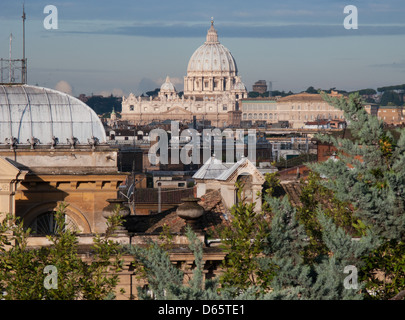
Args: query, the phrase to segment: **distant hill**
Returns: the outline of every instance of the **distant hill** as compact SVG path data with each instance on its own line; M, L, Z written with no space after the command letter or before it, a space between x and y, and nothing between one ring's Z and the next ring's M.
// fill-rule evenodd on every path
M116 112L121 112L122 107L121 106L122 98L120 97L108 96L110 97L96 96L89 96L91 97L87 97L87 101L85 103L91 108L99 115L103 115L102 114L111 112L114 108Z
M382 87L378 88L377 89L378 92L382 92L396 90L405 90L405 84L401 84L403 85L398 85Z

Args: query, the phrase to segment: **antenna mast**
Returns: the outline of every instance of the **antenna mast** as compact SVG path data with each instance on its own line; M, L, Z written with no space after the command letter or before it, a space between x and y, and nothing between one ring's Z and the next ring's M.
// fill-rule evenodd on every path
M25 19L26 21L25 7L23 3L23 13L22 17L23 23L23 52L22 71L22 83L26 84L27 82L27 71L26 67L25 48Z
M12 77L13 79L12 74L12 33L10 34L9 51L9 83L12 83Z

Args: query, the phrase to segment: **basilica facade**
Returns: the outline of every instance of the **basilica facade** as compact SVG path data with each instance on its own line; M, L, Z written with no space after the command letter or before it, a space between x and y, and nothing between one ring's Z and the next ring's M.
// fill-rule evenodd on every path
M241 100L247 98L247 90L239 75L236 62L230 51L219 42L217 32L211 20L211 26L207 33L206 41L192 55L187 66L187 74L184 78L184 93L181 97L168 77L161 87L157 97L137 97L132 93L127 97L122 98L122 119L137 125L144 125L152 122L170 119L182 122L191 122L194 116L199 121L209 121L213 127L227 127L239 123L241 115L240 106Z

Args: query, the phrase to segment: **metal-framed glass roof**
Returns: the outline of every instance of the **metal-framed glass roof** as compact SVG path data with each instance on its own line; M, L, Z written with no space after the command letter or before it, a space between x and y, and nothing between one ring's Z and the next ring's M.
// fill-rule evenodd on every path
M103 125L94 110L78 99L67 94L52 89L23 84L12 84L10 85L0 85L0 145L9 144L53 145L62 144L61 145L106 143L106 135Z

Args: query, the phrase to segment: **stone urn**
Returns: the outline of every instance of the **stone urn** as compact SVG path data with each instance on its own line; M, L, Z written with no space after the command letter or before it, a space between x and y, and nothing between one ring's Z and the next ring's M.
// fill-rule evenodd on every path
M105 200L110 204L103 209L102 214L102 215L106 220L116 212L117 205L120 209L118 214L122 217L124 218L130 215L130 210L128 206L127 207L127 202L123 199L109 199ZM124 226L119 226L116 231L115 233L119 234L123 234L127 233L127 231Z
M199 198L189 197L187 198L182 198L181 200L183 203L179 205L176 211L177 215L181 218L185 220L186 224L190 226L194 231L198 231L196 225L196 221L202 216L204 212L204 208L197 203L202 199Z

